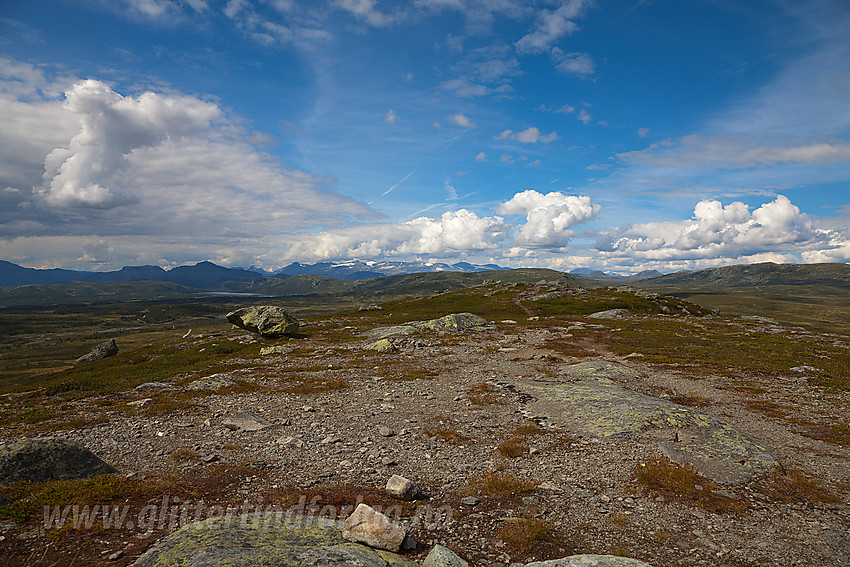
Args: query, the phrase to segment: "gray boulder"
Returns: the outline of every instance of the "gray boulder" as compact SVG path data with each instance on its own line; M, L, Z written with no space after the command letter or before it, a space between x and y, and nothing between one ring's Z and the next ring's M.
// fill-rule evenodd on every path
M587 316L588 318L597 319L605 319L616 318L630 314L628 309L612 309L594 313Z
M192 381L186 385L187 390L200 391L216 391L224 387L228 387L237 383L231 379L230 375L218 373Z
M392 553L370 549L362 545L346 542L337 523L329 519L297 516L288 517L282 513L266 512L217 518L189 524L162 539L133 563L133 567L212 567L222 565L230 567L296 567L304 565L343 565L351 567L416 567L412 562Z
M368 546L393 552L398 552L406 536L406 529L382 513L365 504L361 503L349 517L344 521L342 535L344 539L358 543L364 543Z
M30 481L37 482L54 479L59 480L66 480L91 477L118 472L115 468L103 461L85 447L65 439L26 439L0 448L0 482L7 483L22 481Z
M268 338L274 338L296 334L300 325L297 319L285 310L276 306L252 306L231 312L226 315L226 319L231 323L239 327Z
M87 354L75 360L74 366L80 366L84 364L92 362L116 355L119 351L116 343L114 339L110 339L97 345Z
M455 314L450 314L437 319L408 323L421 330L434 331L440 333L457 333L469 330L479 330L489 326L489 322L485 319L477 315L470 313L459 313Z
M422 567L468 567L469 564L449 549L437 543L422 563Z

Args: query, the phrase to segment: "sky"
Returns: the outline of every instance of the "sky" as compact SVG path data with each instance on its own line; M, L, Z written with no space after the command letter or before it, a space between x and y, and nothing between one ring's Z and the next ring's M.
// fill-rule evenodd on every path
M220 265L275 270L292 262L372 260L493 263L508 267L588 268L627 273L654 268L663 272L767 261L801 263L850 261L850 5L844 0L538 0L38 0L0 0L0 258L29 267L104 270L147 264L169 267L209 260Z

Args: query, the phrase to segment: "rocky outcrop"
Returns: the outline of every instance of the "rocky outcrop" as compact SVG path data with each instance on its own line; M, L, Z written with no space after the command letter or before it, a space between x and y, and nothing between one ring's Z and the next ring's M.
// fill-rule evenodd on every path
M110 339L97 345L87 354L75 360L74 366L80 366L92 362L116 355L119 351L116 343L114 339Z
M534 397L528 404L535 413L549 416L552 421L580 433L598 438L617 436L629 436L642 441L655 444L671 459L681 464L690 463L700 474L722 484L739 484L775 469L779 463L769 449L730 424L716 417L691 408L629 390L611 378L634 377L635 371L622 365L603 361L595 361L568 366L563 372L576 378L575 382L567 383L516 381L517 390Z
M284 309L276 306L252 306L231 312L226 315L226 319L231 323L239 327L268 338L274 338L293 335L297 333L299 326L298 320Z
M480 316L470 313L459 313L457 314L451 314L432 320L408 323L410 325L421 330L431 331L439 333L458 333L470 330L479 330L489 326L488 321Z
M294 567L304 565L346 565L352 567L416 567L413 563L393 553L371 549L362 545L346 542L337 523L329 519L296 516L288 518L282 513L267 512L262 514L249 514L241 516L217 518L190 524L165 537L133 563L133 567L164 567L168 566L201 567L212 567L224 564L233 567Z
M390 337L408 335L421 331L435 332L440 334L459 333L467 331L477 331L490 328L490 324L486 319L471 313L450 314L436 319L424 321L417 321L409 322L403 325L373 329L363 334L367 339L374 341Z
M64 439L27 439L0 448L0 482L7 483L22 481L38 482L52 479L63 480L94 477L100 475L119 472L114 468L103 461L85 447Z

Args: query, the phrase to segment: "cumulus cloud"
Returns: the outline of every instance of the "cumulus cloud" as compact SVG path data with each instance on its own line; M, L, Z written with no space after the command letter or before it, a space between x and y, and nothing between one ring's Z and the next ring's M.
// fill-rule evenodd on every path
M392 109L391 109L384 115L384 120L388 123L394 126L399 119L399 118L396 112Z
M453 115L449 117L449 121L453 124L460 127L470 129L475 128L474 122L462 113L458 113Z
M693 217L687 220L627 225L607 232L606 237L601 240L598 247L602 250L637 258L662 259L733 258L760 253L787 253L805 250L807 246L821 247L825 236L823 232L816 230L811 219L786 197L780 194L775 200L764 204L752 211L744 202L733 202L725 206L718 200L702 200L695 206Z
M575 117L584 124L587 125L592 121L592 115L585 109L581 109Z
M65 109L81 117L81 129L70 141L68 146L56 148L45 157L44 186L37 192L52 206L82 205L107 208L136 198L121 178L127 167L127 155L135 148L150 147L170 140L177 141L208 129L212 122L221 118L221 112L215 105L190 97L164 96L149 92L135 98L121 96L104 83L92 79L77 83L66 95Z
M479 162L487 162L488 160L487 155L484 151L480 152L475 156L475 160Z
M69 87L65 100L46 98L39 89L13 97L3 93L4 82L0 82L0 116L11 115L0 133L0 148L24 147L26 159L17 164L0 160L0 248L4 257L22 259L50 254L74 244L79 252L61 255L94 265L99 248L90 243L107 240L117 262L152 258L157 264L166 257L213 258L236 257L218 251L242 246L242 256L263 256L275 243L275 235L338 225L356 219L377 219L379 215L364 204L331 191L332 181L294 170L254 148L255 136L245 133L213 103L186 95L146 92L136 96L123 96L102 82L87 79Z
M508 237L510 227L499 216L483 217L465 209L443 213L439 218L421 217L402 223L381 223L336 229L313 235L302 235L286 251L285 256L292 259L309 258L314 260L384 256L436 255L446 257L477 251L497 249L502 241Z
M521 53L539 53L547 50L562 37L574 33L579 27L574 21L581 16L589 4L589 0L566 0L560 7L553 11L544 10L539 14L533 30L516 42L516 48Z
M525 130L519 132L515 132L509 129L502 131L497 137L497 139L505 140L508 139L518 141L522 143L549 143L558 139L558 134L554 131L548 134L542 134L538 128L534 127L530 127Z
M590 197L567 195L561 192L552 192L544 194L534 190L526 190L515 195L499 207L497 213L508 215L525 215L526 223L520 227L514 239L517 245L532 247L562 247L566 245L573 234L570 227L593 219L602 207L592 203Z

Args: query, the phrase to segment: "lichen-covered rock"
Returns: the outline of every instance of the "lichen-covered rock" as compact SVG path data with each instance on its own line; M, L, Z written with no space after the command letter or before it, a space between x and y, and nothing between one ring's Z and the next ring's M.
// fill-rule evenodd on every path
M279 345L273 345L268 347L262 347L260 350L260 355L264 356L271 355L283 355L290 354L294 349Z
M568 365L560 369L561 373L571 378L582 379L597 379L627 381L639 378L641 377L641 373L625 365L608 361L600 360L592 360Z
M576 555L560 559L528 563L525 567L650 567L652 566L642 561L630 558L608 555Z
M78 366L116 355L119 351L116 343L114 339L111 339L98 344L87 354L75 360L74 366Z
M393 552L398 552L406 536L405 528L371 507L361 503L355 510L344 522L342 536L347 540L358 543L364 543L368 546Z
M88 478L118 472L115 468L103 461L88 449L76 443L62 439L26 439L0 448L0 482L9 483L24 481L66 480L80 478Z
M398 348L388 339L384 338L377 341L371 344L367 347L368 349L386 353L393 353L398 351Z
M450 314L436 319L425 321L413 322L409 324L419 329L443 333L457 333L469 330L478 330L489 325L487 320L477 315L470 313L459 313L457 314Z
M296 334L300 325L297 319L285 310L276 306L252 306L231 312L226 315L226 319L231 323L246 330L259 334L264 337L273 338Z
M422 563L422 567L468 567L469 564L449 549L437 543Z
M416 567L412 563L393 553L370 549L362 545L346 542L337 523L329 519L297 516L291 517L273 512L223 517L190 524L162 539L133 563L133 567L212 567L222 565L230 567L296 567L304 565L344 565L352 567Z
M186 385L187 390L200 391L216 391L224 387L233 386L236 382L227 374L215 374L192 381Z
M681 464L690 463L702 475L723 484L738 484L773 470L778 466L778 461L768 448L730 424L716 417L691 408L629 390L606 376L627 375L635 371L613 363L596 366L596 375L590 363L583 363L583 367L574 371L578 381L570 383L555 383L520 381L514 383L520 392L531 395L530 409L538 415L548 415L552 421L587 435L599 438L626 436L658 446L671 459Z

